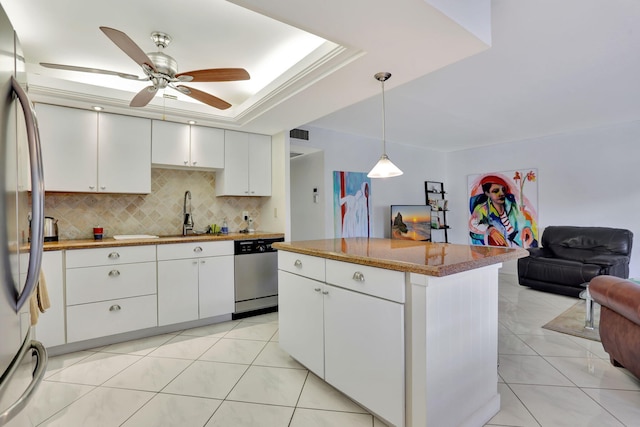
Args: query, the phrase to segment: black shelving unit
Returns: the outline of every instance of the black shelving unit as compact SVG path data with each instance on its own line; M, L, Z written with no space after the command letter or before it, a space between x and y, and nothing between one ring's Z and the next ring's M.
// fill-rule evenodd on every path
M431 206L432 216L431 226L432 232L432 241L435 241L433 230L439 230L435 232L437 233L443 232L444 242L448 244L448 234L449 226L447 221L448 201L446 198L446 193L443 182L431 181L425 181L425 190L426 204Z

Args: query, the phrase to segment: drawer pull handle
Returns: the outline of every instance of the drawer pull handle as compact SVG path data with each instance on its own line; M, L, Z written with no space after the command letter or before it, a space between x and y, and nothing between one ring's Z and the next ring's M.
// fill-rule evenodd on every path
M120 276L121 272L120 274L119 270L112 270L107 274L111 277L116 277Z
M364 282L365 280L363 273L356 271L353 276L353 280L360 281L360 282Z
M194 252L198 253L202 252L203 248L202 250L202 247L198 246L194 248Z
M294 266L300 268L302 267L302 263L301 260L297 259L296 259L294 263Z
M201 264L205 264L206 261L205 260L201 260Z
M321 291L321 288L314 288L314 291L319 292Z
M323 296L324 295L328 295L330 293L327 291L322 291Z
M119 259L120 255L118 252L111 252L108 256L108 258L113 259Z
M112 311L117 311L121 310L121 306L116 304L114 305L112 305L109 309L109 311L114 312Z

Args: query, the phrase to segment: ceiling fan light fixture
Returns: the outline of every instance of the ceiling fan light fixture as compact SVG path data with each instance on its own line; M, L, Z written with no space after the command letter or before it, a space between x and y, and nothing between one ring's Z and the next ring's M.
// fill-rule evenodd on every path
M177 75L178 67L177 60L161 51L170 44L172 39L168 34L160 32L151 33L151 38L158 48L157 52L145 53L128 35L121 31L110 27L100 26L100 30L122 51L141 67L145 77L141 78L135 75L94 68L73 66L49 63L40 63L43 67L57 69L110 75L132 80L143 81L149 81L151 86L144 88L134 96L129 105L133 107L145 107L153 98L158 91L169 87L211 107L223 110L230 108L231 104L206 92L180 85L174 83L193 82L226 82L250 79L249 73L244 68L225 68L205 69L182 72Z
M382 90L382 132L383 152L380 158L376 164L366 176L370 178L385 178L399 176L403 174L403 173L396 165L391 162L386 153L385 119L385 109L384 86L384 82L390 78L391 74L387 72L379 72L374 75L375 79L381 82Z
M172 39L168 34L161 32L154 32L150 35L151 39L158 48L165 48L171 43Z

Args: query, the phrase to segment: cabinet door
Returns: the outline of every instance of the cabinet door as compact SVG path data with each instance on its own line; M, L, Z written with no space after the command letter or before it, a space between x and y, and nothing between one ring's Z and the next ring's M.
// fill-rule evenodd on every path
M324 366L323 298L322 291L324 285L320 282L279 270L278 276L279 293L278 297L279 325L279 346L314 373L323 378L325 373Z
M216 168L220 169L224 168L224 130L199 126L191 126L190 164L194 167L209 168Z
M326 284L327 293L324 297L325 349L325 380L364 406L375 409L377 414L396 425L404 424L404 308L401 304L362 294Z
M233 313L235 305L234 294L234 256L225 256L202 258L199 261L199 317L204 318Z
M113 193L151 193L151 121L147 119L121 115L100 113L98 119L98 191Z
M51 306L46 312L39 315L38 322L35 327L36 339L40 341L47 347L55 346L65 344L65 317L64 288L62 251L48 251L43 253L42 264L42 273L45 278L48 293Z
M272 164L271 137L266 135L249 134L248 166L249 168L249 195L254 196L271 196Z
M189 148L190 130L188 125L164 121L152 120L152 164L175 166L189 166Z
M198 259L184 259L158 262L158 325L161 326L194 320L198 319Z
M45 184L45 190L50 191L81 192L97 191L97 112L42 104L37 104L36 108L38 116L39 131L41 142Z
M249 137L247 133L232 131L225 131L225 143L224 170L216 175L216 193L218 196L223 195L230 195L245 196L249 195L248 159L249 143L248 145Z

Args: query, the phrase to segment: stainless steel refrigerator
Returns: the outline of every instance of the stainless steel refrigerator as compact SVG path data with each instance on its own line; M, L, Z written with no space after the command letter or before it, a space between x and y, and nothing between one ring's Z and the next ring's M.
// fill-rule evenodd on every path
M21 414L43 377L47 361L46 349L40 343L32 339L29 311L29 300L38 283L42 256L44 213L44 189L38 130L32 106L25 93L26 83L25 62L14 30L5 12L0 5L0 189L4 189L4 197L0 198L0 426L4 426ZM31 245L26 244L29 233L28 212L32 212L31 231ZM26 366L29 370L29 378L25 381L22 373Z

